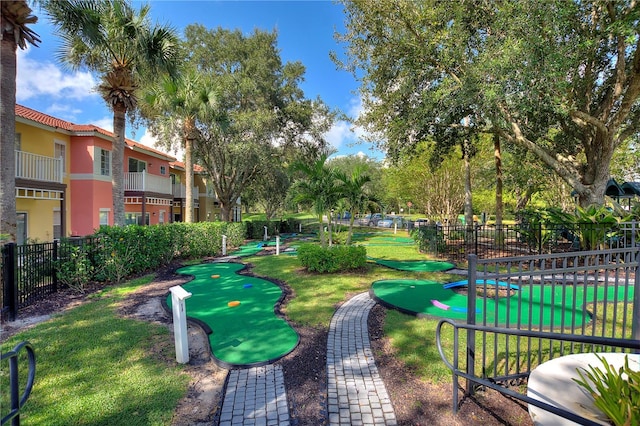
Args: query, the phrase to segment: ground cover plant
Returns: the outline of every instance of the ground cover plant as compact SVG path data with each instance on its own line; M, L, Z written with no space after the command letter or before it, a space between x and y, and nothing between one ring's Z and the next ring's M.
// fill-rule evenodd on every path
M116 312L118 302L137 288L152 281L153 274L94 294L92 301L61 314L49 321L11 337L0 345L3 353L12 349L19 341L28 340L36 351L36 379L32 394L21 412L21 419L25 424L56 425L169 425L179 401L187 391L188 377L174 364L166 364L159 355L170 358L173 350L172 340L168 328L154 324L120 317ZM0 398L3 416L7 414L8 392L3 392ZM4 368L0 373L1 389L7 389L8 371ZM20 365L27 365L22 359Z

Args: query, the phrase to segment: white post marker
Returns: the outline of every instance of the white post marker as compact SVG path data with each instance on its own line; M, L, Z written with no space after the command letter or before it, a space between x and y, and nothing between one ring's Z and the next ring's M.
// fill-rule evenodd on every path
M302 233L302 223L299 223L299 233Z
M174 327L174 331L176 354L176 361L183 364L189 362L188 338L186 318L185 300L191 297L192 293L186 291L180 286L174 286L169 289L172 295L172 306Z
M279 255L280 253L280 236L276 236L276 255Z
M267 233L268 229L267 226L262 227L264 228L264 235L263 240L266 241L268 240L268 231Z
M394 223L394 234L397 234L397 223Z
M226 256L227 252L227 237L226 235L222 235L222 255L225 256Z

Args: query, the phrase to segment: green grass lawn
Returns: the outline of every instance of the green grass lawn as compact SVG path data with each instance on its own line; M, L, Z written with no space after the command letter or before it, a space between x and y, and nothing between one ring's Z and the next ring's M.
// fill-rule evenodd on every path
M37 360L36 384L22 414L24 424L55 425L169 425L178 402L187 392L188 378L175 362L173 341L166 327L119 317L116 311L118 303L132 291L154 278L150 276L99 292L92 302L70 310L27 331L18 334L0 345L2 352L10 350L20 341L27 340L34 344ZM295 325L327 328L337 305L355 294L367 291L375 280L411 278L444 282L454 281L461 278L444 272L406 272L390 269L371 262L360 272L318 275L304 272L295 256L282 255L278 256L253 256L242 259L254 265L253 273L287 282L295 296L282 310ZM451 373L440 359L435 342L435 331L438 319L419 318L388 310L383 328L397 356L423 381L433 383L451 382ZM418 252L415 246L398 239L395 244L378 244L381 240L392 241L392 231L374 233L359 240L375 242L367 247L368 257L401 260L426 260L426 256ZM8 373L5 368L0 373L0 414L5 415L8 410L7 390ZM443 336L447 354L452 354L451 334ZM495 346L500 352L507 343L502 341ZM607 329L613 324L603 324ZM464 349L464 337L460 345ZM623 316L620 311L617 321Z
M136 288L151 281L152 275L97 294L92 302L75 308L33 328L14 336L0 346L3 353L13 348L18 343L26 339L33 345L37 360L35 384L31 395L20 414L24 425L168 425L180 399L186 394L189 378L175 362L166 362L174 357L173 339L166 327L120 317L116 312L118 302ZM4 364L0 376L0 404L2 417L8 413L8 370ZM20 360L22 371L26 370L26 360Z

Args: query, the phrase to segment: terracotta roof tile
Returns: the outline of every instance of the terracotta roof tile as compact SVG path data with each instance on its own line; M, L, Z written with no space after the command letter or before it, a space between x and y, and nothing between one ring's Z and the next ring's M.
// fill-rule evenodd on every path
M78 125L43 113L21 105L16 104L15 109L16 116L31 120L51 127L58 128L74 133L96 132L109 137L114 137L113 133L92 124L88 124ZM136 147L153 153L157 155L165 156L170 161L175 159L175 157L127 138L124 139L128 146Z

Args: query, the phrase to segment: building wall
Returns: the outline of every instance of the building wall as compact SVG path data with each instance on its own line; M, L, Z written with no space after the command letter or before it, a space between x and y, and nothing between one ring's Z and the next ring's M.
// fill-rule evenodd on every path
M58 229L62 229L60 221L64 216L66 233L63 237L69 235L70 223L70 217L68 213L71 205L71 195L69 189L70 141L69 135L56 131L52 127L31 125L18 121L16 125L16 133L20 133L20 151L40 155L47 157L54 158L56 153L55 144L59 143L65 147L63 183L68 185L64 195L64 201L43 199L21 198L16 198L16 211L20 217L20 221L26 215L26 235L29 240L50 241L54 238L54 215L58 223ZM66 210L64 215L62 209Z
M112 176L104 176L100 174L98 153L100 152L97 148L111 151L111 143L99 137L93 136L72 136L71 165L71 177L70 192L77 202L73 203L70 210L71 222L71 235L82 236L93 233L100 225L100 211L106 212L108 219L108 224L113 225Z

